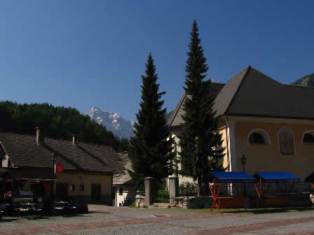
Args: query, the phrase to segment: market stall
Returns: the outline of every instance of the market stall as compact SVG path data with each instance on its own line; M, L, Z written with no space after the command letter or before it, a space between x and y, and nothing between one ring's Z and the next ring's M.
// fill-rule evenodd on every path
M232 172L214 171L209 173L209 181L210 179L209 188L210 192L212 201L212 208L244 208L249 206L249 198L253 190L252 189L254 186L255 178L251 176L244 172Z
M291 172L259 172L255 174L256 182L255 187L258 198L258 206L263 207L281 207L289 205L289 198L296 197L302 193L298 189L297 184L300 183L300 179Z

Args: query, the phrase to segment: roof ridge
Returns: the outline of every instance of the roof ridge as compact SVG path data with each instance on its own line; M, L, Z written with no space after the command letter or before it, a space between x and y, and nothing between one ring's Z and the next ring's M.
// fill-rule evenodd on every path
M240 89L249 72L253 69L251 65L248 65L245 69L240 82L231 99L224 113L227 113L229 110L234 101L234 100Z
M186 97L186 93L184 91L184 93L181 97L180 101L177 105L173 113L170 118L169 126L172 126L173 122L175 119L180 109L181 105L182 105L185 98Z
M259 70L253 67L251 67L251 70L256 72L260 74L261 75L263 75L263 77L269 79L267 80L271 80L271 81L280 85L284 85L284 84L271 77L263 72L262 72Z
M14 135L23 136L31 138L34 138L34 142L35 140L35 135L24 133L26 134L21 133L6 131L0 131L0 133ZM78 143L87 145L95 147L105 147L109 149L113 149L112 146L108 145L104 145L90 142L78 142ZM66 142L72 144L72 141L67 139L60 139L48 137L44 137L45 140L49 140L61 142Z
M186 95L185 91L184 93L181 97L179 102L176 106L171 115L169 119L171 120L167 123L170 123L167 125L172 126L173 123L176 117L179 112L182 105L185 99ZM210 80L203 81L206 82L210 82L210 85L214 85L223 86L225 85L225 83L219 82L214 82L209 79Z

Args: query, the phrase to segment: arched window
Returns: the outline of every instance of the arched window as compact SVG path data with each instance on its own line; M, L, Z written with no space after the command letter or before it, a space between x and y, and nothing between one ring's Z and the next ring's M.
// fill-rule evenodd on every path
M249 142L250 144L254 144L265 145L270 143L269 138L269 137L266 131L262 130L253 130L249 135Z
M314 144L314 131L309 131L305 133L304 132L303 139L303 143L306 144Z
M279 141L280 153L283 155L293 155L294 153L294 136L292 130L286 127L280 129L278 135Z

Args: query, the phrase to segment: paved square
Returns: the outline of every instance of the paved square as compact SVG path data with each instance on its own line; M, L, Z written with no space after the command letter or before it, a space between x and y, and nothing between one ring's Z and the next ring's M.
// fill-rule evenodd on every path
M311 210L296 210L268 212L262 211L252 211L248 212L242 211L236 213L228 211L221 213L216 211L204 210L164 209L150 209L118 208L92 205L90 208L91 213L82 215L72 216L38 217L4 217L0 222L0 235L12 235L63 234L147 234L151 235L168 234L204 235L244 234L283 234L287 235L298 234L314 234L314 208Z

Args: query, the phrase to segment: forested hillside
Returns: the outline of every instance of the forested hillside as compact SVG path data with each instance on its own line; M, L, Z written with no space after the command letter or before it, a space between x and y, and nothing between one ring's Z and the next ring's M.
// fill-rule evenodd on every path
M81 142L90 142L100 144L109 145L118 150L123 150L124 148L121 143L126 141L121 141L114 136L102 126L90 120L88 116L83 115L77 110L73 108L56 107L46 103L42 104L19 104L7 101L5 102L0 102L0 131L5 132L11 132L34 135L37 125L43 131L45 136L53 138L72 140L71 139L74 134Z

